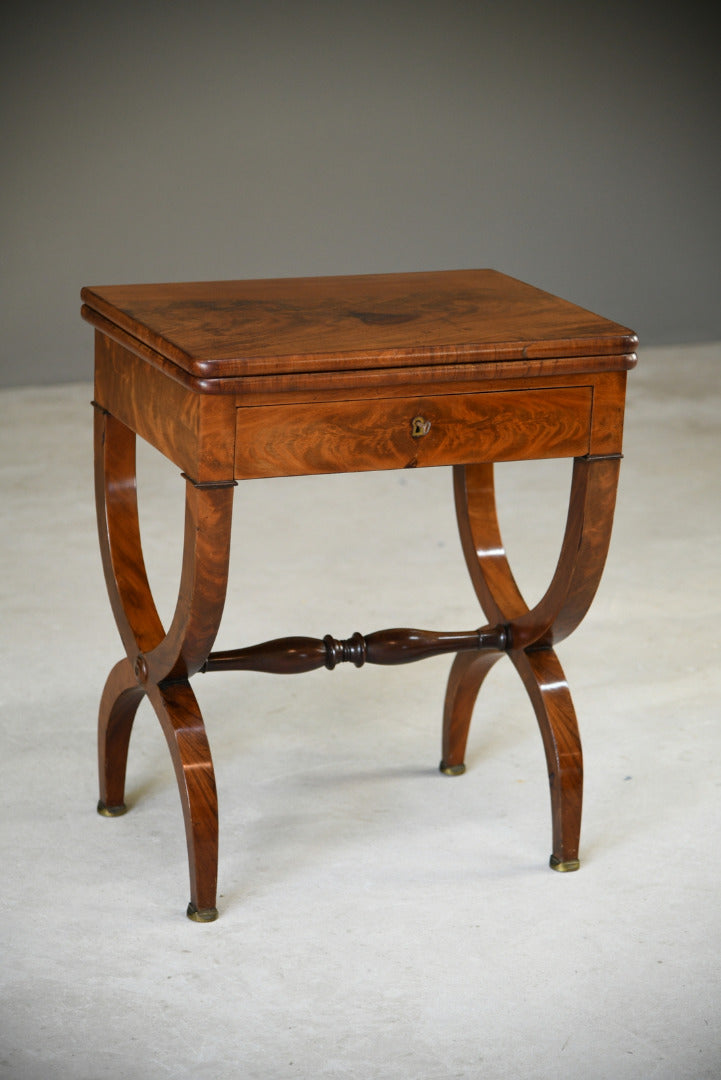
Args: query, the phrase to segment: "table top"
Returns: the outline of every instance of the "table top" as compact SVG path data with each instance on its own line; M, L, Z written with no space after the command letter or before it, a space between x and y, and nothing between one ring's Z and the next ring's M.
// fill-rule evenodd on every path
M371 275L88 287L82 289L83 316L98 327L115 327L193 377L209 379L319 372L561 358L617 356L632 353L638 340L632 330L499 272L487 269Z

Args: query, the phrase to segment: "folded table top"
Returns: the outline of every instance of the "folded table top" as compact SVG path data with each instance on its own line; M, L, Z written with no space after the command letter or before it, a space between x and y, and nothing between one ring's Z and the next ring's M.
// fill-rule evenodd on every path
M83 317L102 330L117 328L125 339L141 343L146 359L154 353L165 368L169 362L194 379L215 380L320 372L367 371L380 369L530 361L579 357L608 357L602 367L609 370L633 367L636 337L632 330L492 269L391 274L88 287L82 289Z

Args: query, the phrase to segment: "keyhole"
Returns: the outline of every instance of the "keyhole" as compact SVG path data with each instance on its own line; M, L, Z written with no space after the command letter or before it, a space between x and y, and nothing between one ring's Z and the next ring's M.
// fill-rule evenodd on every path
M421 416L416 416L412 421L412 437L417 438L425 436L429 431L432 423Z

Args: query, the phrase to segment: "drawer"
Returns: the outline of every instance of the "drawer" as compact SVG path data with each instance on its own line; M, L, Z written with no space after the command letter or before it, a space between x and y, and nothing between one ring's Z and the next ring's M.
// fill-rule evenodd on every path
M349 401L241 407L237 409L235 469L236 479L420 467L537 458L579 456L588 452L592 399L592 387L571 387L384 399L354 399Z

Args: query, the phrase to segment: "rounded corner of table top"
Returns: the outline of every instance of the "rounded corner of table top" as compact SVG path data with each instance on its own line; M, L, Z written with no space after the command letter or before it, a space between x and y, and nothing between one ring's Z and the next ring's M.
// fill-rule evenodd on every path
M351 382L355 376L381 383L387 372L419 382L434 370L451 380L463 377L488 377L500 364L511 377L552 372L553 365L579 370L629 370L636 364L637 335L629 329L500 272L488 269L390 274L88 287L81 289L82 318L176 380L201 393L231 393L248 379L292 385L295 380Z

